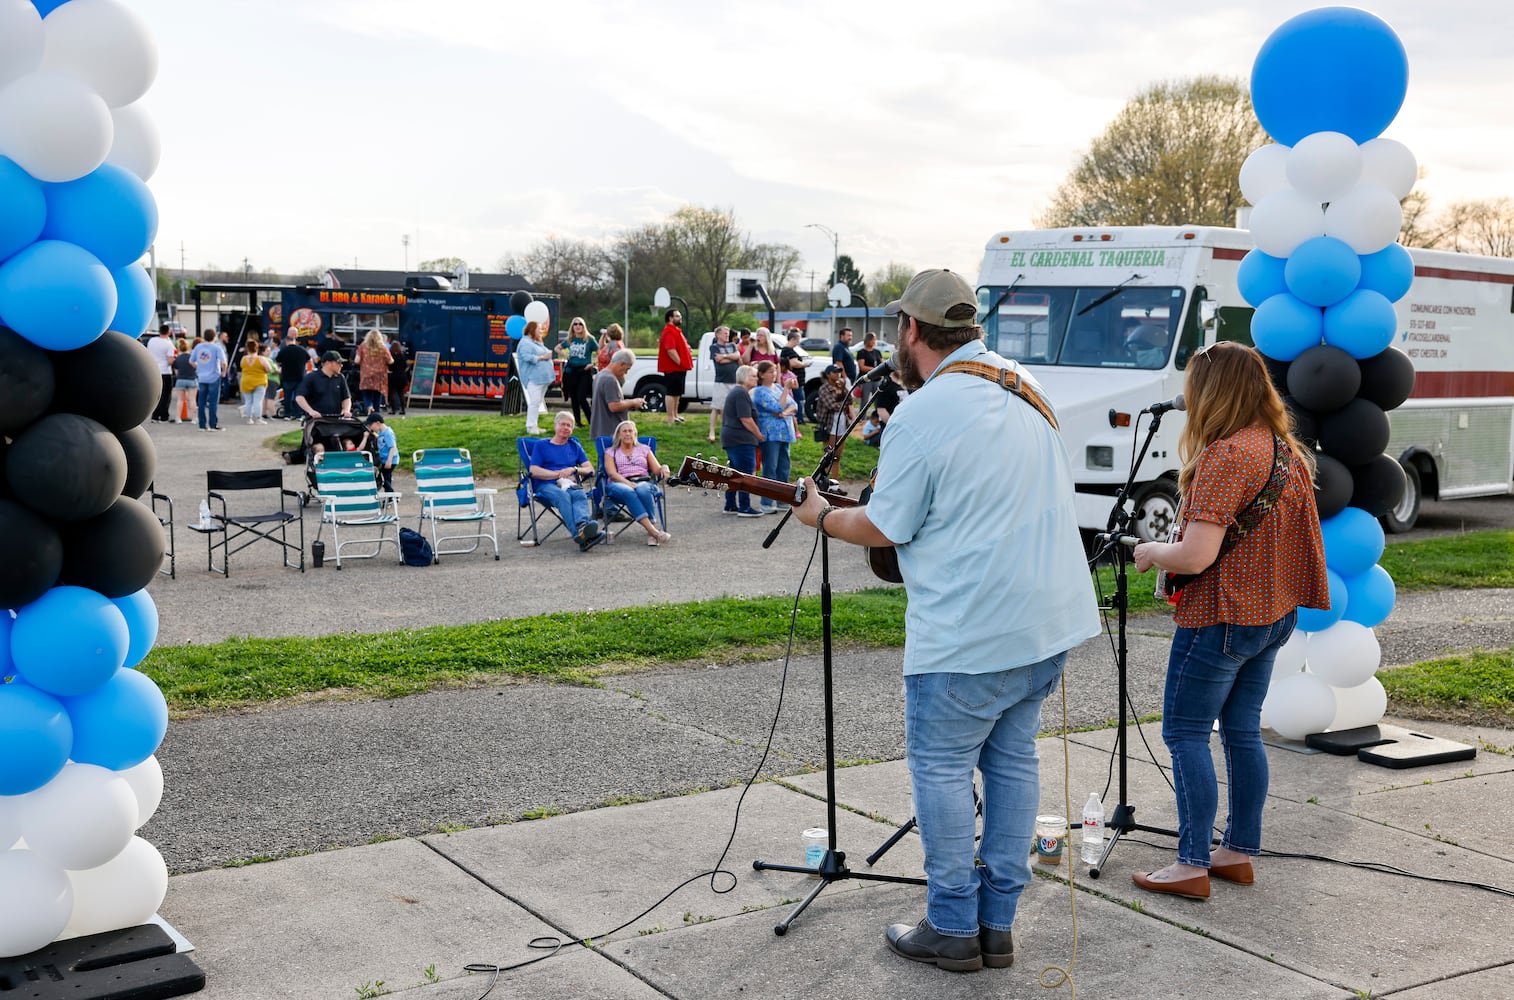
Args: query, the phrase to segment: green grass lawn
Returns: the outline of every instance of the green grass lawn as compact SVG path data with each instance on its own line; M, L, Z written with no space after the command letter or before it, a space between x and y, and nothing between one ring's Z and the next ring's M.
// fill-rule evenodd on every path
M413 407L409 416L392 420L389 425L395 432L402 459L402 468L409 469L412 452L427 448L465 447L470 450L476 472L481 475L511 477L518 475L516 439L525 433L525 416L502 416L496 411L430 413ZM709 419L707 411L686 412L684 424L668 426L661 412L637 415L639 433L657 438L659 460L676 470L685 456L701 454L724 462L724 451L707 440ZM868 479L876 463L877 451L853 439L843 451L840 478L851 482ZM821 457L823 448L807 436L791 447L793 475L811 473ZM298 446L302 433L295 428L271 440L270 447L280 450ZM575 434L592 459L594 448L585 426ZM550 427L551 413L542 420L542 427ZM800 431L808 434L812 425L800 425Z
M1389 695L1389 711L1394 714L1425 719L1441 719L1508 727L1514 720L1514 646L1500 650L1482 650L1380 672L1377 676Z

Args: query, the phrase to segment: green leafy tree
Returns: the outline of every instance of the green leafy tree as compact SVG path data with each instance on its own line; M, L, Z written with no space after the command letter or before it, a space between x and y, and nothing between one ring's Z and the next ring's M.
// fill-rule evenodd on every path
M455 274L460 267L468 267L473 270L462 257L445 256L418 262L417 269L422 272L437 272L447 274Z
M1128 225L1234 225L1237 209L1244 204L1238 180L1241 163L1268 138L1255 117L1245 85L1239 79L1206 75L1186 81L1155 84L1132 99L1097 138L1053 195L1049 206L1034 221L1041 227Z
M875 271L870 279L870 284L880 306L900 297L916 271L911 266L895 261L890 261L880 269Z
M867 298L868 294L864 275L856 267L851 257L847 255L841 255L836 259L836 264L827 281L827 289L834 286L838 281L847 285L853 294Z

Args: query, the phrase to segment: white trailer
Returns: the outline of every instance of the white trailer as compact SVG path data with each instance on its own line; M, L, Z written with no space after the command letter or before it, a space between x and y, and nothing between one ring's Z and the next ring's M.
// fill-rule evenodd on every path
M1102 531L1141 439L1133 425L1142 409L1180 394L1187 362L1195 352L1221 339L1250 343L1251 309L1235 286L1239 263L1252 246L1248 232L1224 228L1155 226L1017 231L997 233L987 243L979 279L979 309L989 348L1030 366L1054 403L1073 464L1080 526ZM1514 493L1514 260L1412 249L1416 276L1410 292L1395 305L1400 324L1394 344L1412 359L1418 376L1412 397L1389 415L1392 431L1388 452L1404 465L1410 486L1403 501L1382 519L1388 531L1408 531L1417 517L1421 497L1442 499ZM1176 512L1180 411L1168 413L1143 460L1133 500L1136 532L1148 539L1164 538Z

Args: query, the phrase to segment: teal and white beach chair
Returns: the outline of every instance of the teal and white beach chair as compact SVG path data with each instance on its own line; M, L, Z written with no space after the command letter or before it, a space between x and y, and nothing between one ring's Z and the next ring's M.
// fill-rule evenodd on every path
M398 503L401 493L379 491L373 464L369 453L327 451L315 457L316 492L323 505L321 520L316 537L319 541L324 528L330 525L333 536L334 558L337 569L341 569L343 547L357 546L359 551L348 558L370 558L379 555L385 544L394 544L397 560L400 554L398 531ZM342 539L340 532L344 529L375 528L378 532L364 537Z
M470 451L465 448L435 448L413 452L413 461L417 490L422 505L418 528L425 533L428 520L433 551L438 560L444 554L465 554L477 551L483 539L491 542L496 560L500 558L494 507L495 489L475 486ZM440 533L448 524L471 525L472 530L449 534ZM449 548L442 543L450 541L472 541L467 547Z

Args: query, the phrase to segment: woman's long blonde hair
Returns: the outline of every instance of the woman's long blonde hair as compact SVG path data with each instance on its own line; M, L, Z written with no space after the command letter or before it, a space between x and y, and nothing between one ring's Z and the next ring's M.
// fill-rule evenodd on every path
M1191 485L1200 455L1208 445L1254 424L1261 424L1286 442L1296 458L1304 463L1312 478L1315 465L1313 452L1301 444L1295 435L1292 419L1272 382L1262 357L1255 349L1236 342L1219 342L1189 358L1184 390L1187 419L1179 439L1179 456L1182 463L1178 483L1180 492L1186 495Z
M372 328L367 333L362 343L362 347L365 352L378 351L382 351L386 350L381 333L377 328Z

